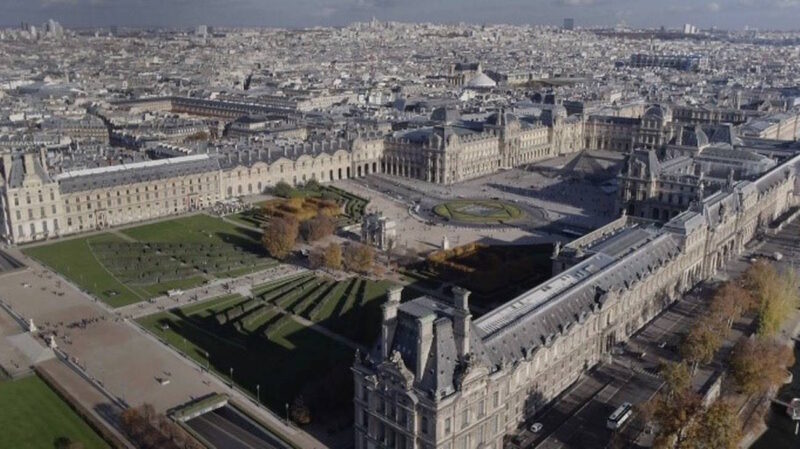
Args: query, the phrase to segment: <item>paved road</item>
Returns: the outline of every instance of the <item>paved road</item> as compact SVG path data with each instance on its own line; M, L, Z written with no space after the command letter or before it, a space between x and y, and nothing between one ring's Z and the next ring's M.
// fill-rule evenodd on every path
M188 421L187 425L200 435L217 449L290 449L287 445L283 443L267 430L247 418L234 409L227 406Z
M611 363L604 363L580 382L594 386L594 388L578 387L562 398L558 403L580 404L580 407L568 407L568 412L558 414L558 419L549 420L547 414L534 420L545 423L543 435L538 438L534 447L542 449L604 449L613 434L605 426L607 417L620 405L625 402L637 404L647 401L662 385L661 379L654 375L661 360L675 358L675 354L668 348L659 348L658 343L667 337L685 332L690 325L696 309L701 302L700 294L690 294L656 318L630 340L628 353L612 358ZM634 352L649 352L645 359L640 359ZM555 421L556 427L551 426L550 421ZM555 408L564 409L559 404Z
M744 256L731 264L731 268L691 291L635 334L629 341L624 353L612 357L610 363L606 363L586 376L590 379L581 381L596 388L576 388L566 395L559 402L585 405L570 408L568 413L560 415L555 428L549 423L547 414L534 419L545 424L543 435L539 436L532 447L539 449L605 449L612 437L612 432L605 428L606 418L620 405L625 402L639 404L647 401L660 389L663 382L657 375L660 364L666 360L678 361L677 345L699 315L715 283L740 274L748 264L749 256ZM696 387L705 383L713 373L713 366L700 368L693 381ZM634 440L641 430L629 424L623 431L623 436ZM734 330L723 349L728 348L741 336L742 330ZM641 357L643 351L646 355Z

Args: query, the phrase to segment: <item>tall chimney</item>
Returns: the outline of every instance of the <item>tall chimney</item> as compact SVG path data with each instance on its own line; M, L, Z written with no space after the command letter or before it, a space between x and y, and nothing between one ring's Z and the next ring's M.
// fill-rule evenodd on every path
M35 171L34 156L32 153L26 152L28 153L24 153L24 167L26 178L31 177L35 175Z
M389 349L391 342L393 332L396 322L397 312L400 302L402 291L402 287L398 286L390 289L387 293L387 302L382 305L382 313L383 317L381 333L381 349L382 357L384 360L388 358L389 354Z
M12 157L10 153L4 153L2 156L2 161L3 165L2 170L3 175L6 181L9 181L10 172L11 172L12 161Z
M459 357L463 357L470 353L470 338L471 316L469 309L468 300L470 293L469 291L460 287L453 287L452 290L454 311L453 316L454 337L456 344L456 349Z
M428 315L420 317L416 319L417 333L417 347L415 365L415 377L420 380L423 376L428 356L432 345L434 333L434 322L436 315L432 313Z

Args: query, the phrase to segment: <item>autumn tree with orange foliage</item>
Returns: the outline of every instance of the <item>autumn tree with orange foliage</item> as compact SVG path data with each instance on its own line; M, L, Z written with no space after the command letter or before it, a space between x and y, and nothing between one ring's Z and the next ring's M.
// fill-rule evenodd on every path
M747 394L764 393L770 388L781 384L787 376L787 367L792 366L795 360L793 351L790 347L774 339L768 338L750 338L739 341L734 348L730 363L731 376L741 391Z
M264 231L262 238L262 244L271 256L282 261L290 254L294 247L299 233L299 226L298 221L290 217L277 217L270 220Z

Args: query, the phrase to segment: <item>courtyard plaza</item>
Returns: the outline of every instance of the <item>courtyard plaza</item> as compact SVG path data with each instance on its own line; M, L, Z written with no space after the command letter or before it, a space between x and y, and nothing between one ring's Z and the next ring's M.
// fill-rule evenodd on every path
M586 169L574 162L574 155L553 158L522 168L511 169L461 183L446 186L386 175L372 175L356 180L338 181L333 184L369 200L368 211L378 211L397 223L399 246L424 251L441 247L444 236L453 247L479 241L498 244L523 244L546 243L565 239L558 233L564 230L585 231L598 228L614 218L615 193L611 170L601 170L599 162ZM503 223L447 222L433 210L447 201L493 201L508 204L521 210L523 217ZM604 161L610 157L603 152L587 152L587 159Z
M524 244L549 243L561 238L530 229L518 224L473 225L458 223L444 223L432 217L426 217L414 212L407 198L402 200L376 189L370 177L364 183L353 181L336 182L338 186L369 199L368 211L379 211L385 216L396 223L398 248L407 248L422 252L441 248L445 236L452 247L480 241L491 244Z
M381 184L380 188L391 188L391 184L415 192L415 197L423 202L421 209L431 209L436 202L459 199L486 199L495 198L513 203L532 212L532 218L552 222L557 221L585 228L595 228L604 224L614 216L615 193L613 186L616 173L612 168L621 161L619 153L610 155L602 151L586 151L585 154L561 156L531 164L524 167L505 170L478 178L447 186L433 184L422 181L385 175L374 175L355 182L369 182L374 179L389 180L390 184ZM402 189L390 194L400 193ZM412 199L406 196L405 201Z

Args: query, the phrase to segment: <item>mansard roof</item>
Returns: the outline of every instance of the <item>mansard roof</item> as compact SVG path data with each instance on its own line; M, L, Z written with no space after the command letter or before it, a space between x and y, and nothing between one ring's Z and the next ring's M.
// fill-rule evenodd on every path
M609 295L627 290L642 281L680 253L679 243L673 235L651 228L644 228L637 225L623 231L595 246L587 249L593 255L536 288L527 292L477 320L475 324L481 335L489 357L496 364L517 360L550 343L553 339L566 332L571 326L582 323L588 315L602 308Z
M29 175L36 176L44 182L48 182L52 180L49 174L41 164L38 155L34 154L28 154L32 158L34 173L27 173L27 167L25 166L24 159L25 155L22 152L11 156L11 166L4 168L7 177L6 181L9 188L21 188L25 179Z
M445 124L451 124L455 123L461 119L460 114L455 108L449 107L441 107L434 110L431 115L431 120Z
M677 129L677 134L670 143L676 145L693 148L703 148L709 145L709 139L702 127L698 125L699 126L683 126Z
M66 193L78 192L129 184L153 181L172 177L205 174L220 169L216 159L203 154L127 164L122 164L104 167L65 172L56 176L61 192Z
M640 175L632 171L635 166L640 165L644 167L644 172L642 176L646 176L652 178L658 177L662 172L662 164L654 150L637 149L628 154L621 170L621 174L626 174L630 176L640 176Z
M423 296L402 304L398 308L397 321L391 341L390 353L395 351L400 354L405 366L413 372L420 372L421 376L415 379L415 387L435 397L447 396L455 391L455 379L460 361L458 355L453 327L454 310L452 306L425 296ZM471 325L470 338L471 353L485 366L492 365L474 325ZM431 344L427 354L416 354L422 348L419 322L427 322L431 327ZM417 367L418 360L422 360L423 366Z
M338 151L352 151L352 141L348 139L336 138L329 138L324 140L287 142L265 141L229 141L211 148L200 149L202 151L217 152L221 169L226 170L241 166L249 167L259 162L270 164L282 158L296 160L305 155L315 157L324 154L333 155Z

